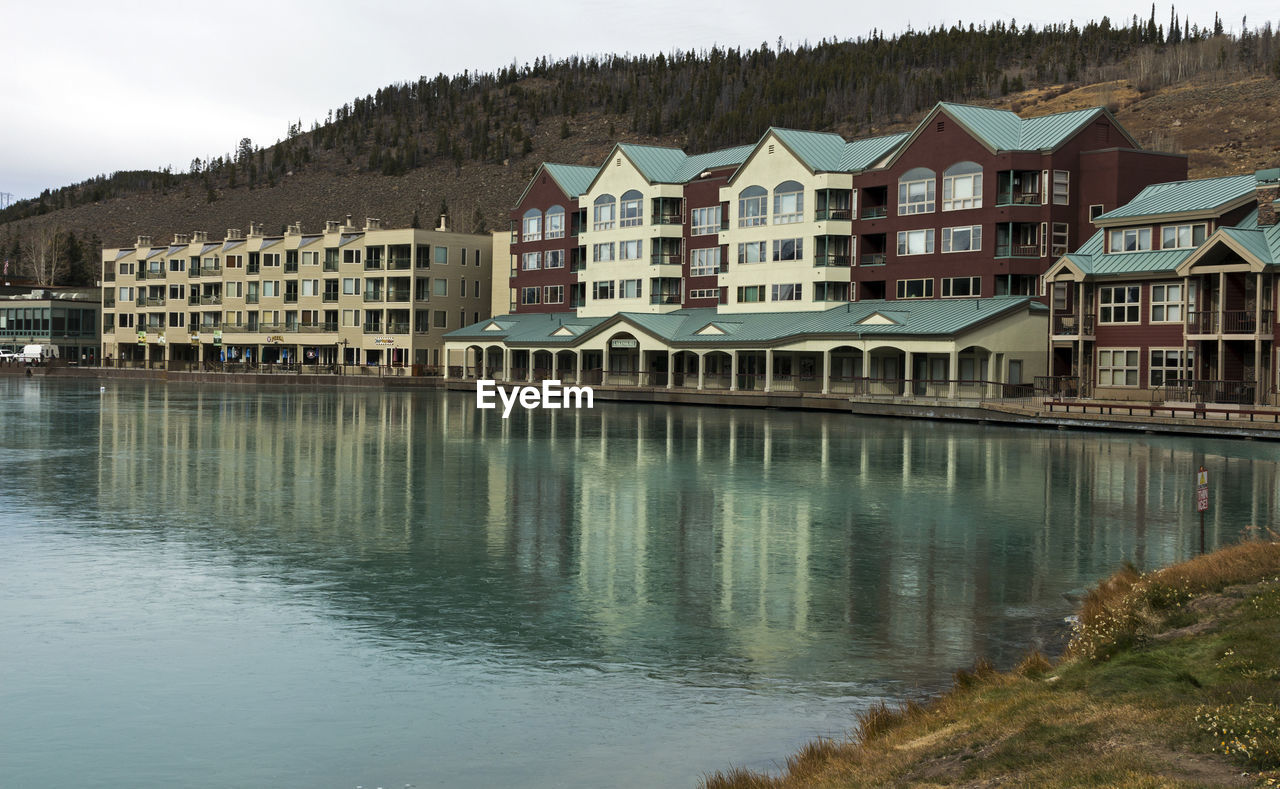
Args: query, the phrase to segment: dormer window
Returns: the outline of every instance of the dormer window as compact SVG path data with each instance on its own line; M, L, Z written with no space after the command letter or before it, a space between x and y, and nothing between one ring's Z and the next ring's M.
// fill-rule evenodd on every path
M1207 233L1207 225L1203 223L1196 223L1192 224L1172 225L1162 227L1162 236L1161 249L1185 249L1197 247L1205 240Z
M1109 249L1111 253L1148 251L1152 249L1151 228L1125 228L1110 230L1109 235Z

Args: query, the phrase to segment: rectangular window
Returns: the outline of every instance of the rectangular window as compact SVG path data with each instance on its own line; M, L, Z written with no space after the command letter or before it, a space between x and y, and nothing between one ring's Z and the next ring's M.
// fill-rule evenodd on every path
M169 284L168 299L179 300L185 299L185 285L179 284Z
M481 280L476 280L473 284L473 298L481 298Z
M315 296L319 295L319 280L311 279L301 280L301 296L305 297L310 296Z
M790 284L773 284L771 287L771 301L802 301L802 284L798 283L792 283Z
M564 250L548 250L545 254L545 268L549 269L564 268Z
M522 254L522 270L537 270L541 268L541 252L528 252Z
M978 208L982 207L982 173L973 173L964 175L944 176L943 181L943 191L942 210L946 211Z
M613 242L607 243L598 243L593 245L593 261L598 262L609 262L615 260L615 246Z
M1185 351L1185 359L1183 349L1149 349L1149 386L1153 388L1163 386L1179 379L1186 379L1192 377L1194 352L1191 348Z
M897 299L928 298L933 298L933 281L930 277L929 279L919 279L897 280Z
M610 230L614 229L616 222L616 204L611 200L607 202L594 204L593 223L593 230L597 231Z
M169 271L174 272L183 272L186 268L186 261L183 259L171 259L169 262Z
M711 289L696 289L689 291L689 299L715 299L719 297L719 288L713 288Z
M1183 298L1184 292L1182 284L1151 285L1150 317L1151 323L1179 323L1183 321Z
M434 313L434 326L437 328L447 328L447 312L442 310L436 310Z
M773 261L782 261L803 260L803 238L794 238L792 239L776 239L772 242L773 250Z
M755 286L739 286L737 292L737 299L738 303L758 303L764 301L765 289L764 285L757 285Z
M981 233L982 229L980 225L943 228L942 233L942 253L981 251Z
M1091 223L1105 212L1105 204L1091 204L1089 207L1089 219Z
M1099 287L1099 322L1106 324L1140 323L1140 286L1133 285Z
M843 282L814 282L814 301L821 302L845 302L849 300L850 287L849 283Z
M527 216L523 218L522 241L536 241L541 240L542 219L540 214L533 216Z
M619 298L639 298L642 296L641 279L625 279L618 281L618 294Z
M721 225L721 206L716 206L692 209L691 214L691 235L706 235L718 233Z
M1059 257L1065 255L1069 252L1069 223L1055 222L1052 225L1052 241L1051 252L1054 257Z
M1070 175L1069 171L1056 170L1053 172L1052 195L1052 202L1056 205L1069 205L1069 183Z
M434 246L433 250L435 263L441 265L448 265L448 249L444 246Z
M319 251L302 251L301 256L303 265L319 265L320 263Z
M1178 249L1193 248L1199 246L1205 239L1208 226L1204 223L1175 225L1162 227L1162 234L1161 249Z
M1116 386L1137 387L1139 383L1139 351L1135 349L1098 349L1098 386Z
M424 277L415 278L415 301L430 301L430 278Z
M280 288L280 281L264 281L262 284L262 297L267 298L280 297L281 293Z
M642 198L636 198L634 199L624 199L620 201L620 208L619 227L637 226L642 224L643 219L642 212Z
M1052 292L1053 308L1055 312L1061 312L1067 310L1068 296L1068 283L1054 283Z
M643 242L639 240L631 240L619 242L620 259L625 260L635 260L641 258Z
M357 327L361 326L360 317L361 310L354 310L348 309L342 311L342 325L345 327ZM264 315L264 321L266 320Z
M521 289L521 304L526 305L535 305L540 304L541 289L537 287L525 287Z
M183 328L185 325L185 313L179 312L170 312L168 315L168 322L170 327L175 328Z
M750 264L766 262L766 241L738 243L738 264Z
M781 192L775 191L774 198L774 224L786 224L800 222L803 218L804 191L791 191Z
M345 295L359 295L361 292L361 282L360 278L342 278L342 293Z
M559 304L563 303L563 286L558 285L544 287L543 301L547 304Z
M720 250L717 246L712 248L690 250L690 276L708 276L717 274L719 270Z
M262 253L261 258L261 265L264 267L280 267L280 255L277 253ZM206 263L211 259L206 259Z
M448 283L447 279L441 278L433 278L433 291L435 296L444 297L448 297Z
M610 281L601 281L593 283L593 298L597 300L613 299L615 290L614 283L611 279Z
M481 249L477 248L478 249L473 250L473 265L477 267L481 266ZM474 322L478 322L478 320Z
M463 266L467 265L467 250L465 247L460 250L459 264Z
M942 294L944 298L967 297L979 297L981 293L981 277L955 277L942 279Z
M897 232L897 256L903 256L926 254L932 254L934 250L934 232L932 228L923 230L903 231Z
M227 255L225 258L225 268L230 269L237 269L242 267L243 259L241 255Z
M1151 228L1128 228L1126 229L1117 229L1109 231L1109 251L1113 253L1143 251L1150 251L1152 247L1151 240Z
M564 225L565 215L563 211L548 212L545 218L546 230L546 239L555 239L564 237Z
M233 281L231 282L225 282L223 286L224 290L224 297L229 298L241 298L243 295L243 289L244 283Z
M749 190L760 190L758 195L739 198L739 227L746 227L761 226L767 224L767 192L760 187L748 187Z
M933 212L935 207L936 191L936 185L934 177L924 180L899 182L898 199L898 216Z

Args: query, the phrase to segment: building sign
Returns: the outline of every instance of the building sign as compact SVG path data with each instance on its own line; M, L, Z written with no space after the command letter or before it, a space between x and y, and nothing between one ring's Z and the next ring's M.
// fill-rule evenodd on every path
M267 344L280 344L284 342L284 338L283 335L269 335L266 339Z
M617 349L627 349L638 348L638 340L634 339L613 339L611 342L611 347Z
M386 347L394 346L394 338L390 337L375 337L373 343L375 346Z
M222 345L222 334L221 330L214 330L214 345Z
M140 345L146 345L146 333L140 330L137 334L137 343Z
M198 331L192 331L190 335L190 342L193 344L198 344L200 341L200 335Z
M1197 511L1202 513L1208 510L1209 497L1208 494L1207 471L1204 467L1200 467L1197 476L1197 492L1196 490Z

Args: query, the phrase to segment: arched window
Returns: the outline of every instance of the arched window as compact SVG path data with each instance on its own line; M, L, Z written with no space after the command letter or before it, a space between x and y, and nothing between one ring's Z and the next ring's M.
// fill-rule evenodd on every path
M555 239L564 237L565 233L565 209L559 205L555 205L547 209L545 217L545 237L548 239Z
M943 174L942 211L961 210L982 207L982 167L973 161L962 161L947 168Z
M596 198L594 202L593 229L597 231L614 229L616 222L616 212L617 206L615 198L611 195L605 194Z
M642 195L638 190L629 190L621 196L619 227L637 226L641 225L643 220Z
M774 212L774 224L782 224L799 222L803 220L803 199L804 195L803 186L796 181L788 180L777 185L774 190L773 212Z
M542 214L540 210L536 208L531 208L524 213L522 227L522 241L537 241L541 239L542 235Z
M935 208L936 188L936 173L930 169L921 167L909 170L900 177L898 184L898 216L933 212Z
M738 227L744 227L760 226L767 224L767 210L768 190L755 184L747 187L740 192L738 209L739 217Z

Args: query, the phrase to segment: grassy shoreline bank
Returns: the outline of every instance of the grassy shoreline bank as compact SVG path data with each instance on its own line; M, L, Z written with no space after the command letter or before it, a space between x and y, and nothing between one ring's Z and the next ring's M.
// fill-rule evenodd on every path
M705 789L777 789L862 786L1215 787L1280 786L1280 541L1270 532L1268 541L1245 542L1143 575L1129 565L1093 589L1084 600L1070 645L1057 662L1033 652L1009 673L999 672L981 660L972 670L956 672L952 690L924 705L909 703L899 708L877 707L864 714L847 740L816 740L788 759L783 775L775 777L736 768L714 774L704 780Z

